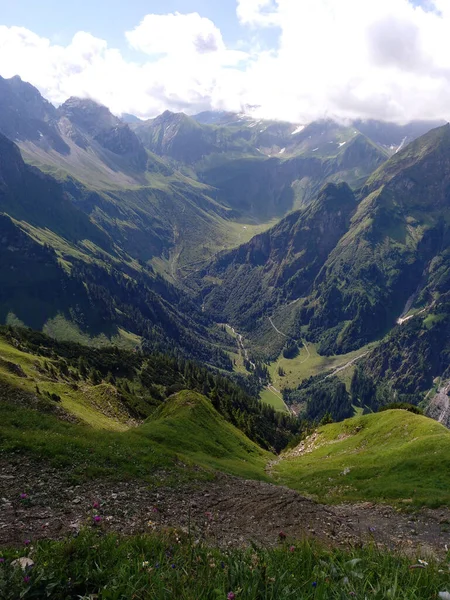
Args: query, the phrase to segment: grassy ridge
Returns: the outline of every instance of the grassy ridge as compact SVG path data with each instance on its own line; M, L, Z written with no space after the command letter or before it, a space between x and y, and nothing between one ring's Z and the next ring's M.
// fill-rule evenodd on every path
M140 478L156 483L159 478L158 471L168 470L171 476L180 480L202 478L208 475L197 471L190 467L199 466L207 470L218 470L235 475L258 479L265 478L264 467L271 454L261 449L216 412L207 399L193 392L181 392L170 399L162 409L140 426L122 431L104 431L99 435L102 422L97 427L63 422L55 416L0 401L0 450L4 453L26 453L36 458L49 460L54 465L68 469L76 476L94 477L107 476L117 479Z
M430 419L400 410L391 410L386 412L356 417L334 424L319 428L317 438L308 444L311 450L300 456L288 456L277 465L275 472L279 480L288 486L327 502L357 501L364 500L434 506L450 503L450 432L442 425Z

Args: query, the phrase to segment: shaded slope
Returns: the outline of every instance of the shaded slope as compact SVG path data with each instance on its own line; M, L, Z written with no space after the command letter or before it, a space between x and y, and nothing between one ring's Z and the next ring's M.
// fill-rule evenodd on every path
M309 293L316 277L329 254L348 229L351 215L357 206L354 196L347 184L329 185L324 188L315 202L305 209L291 214L270 230L254 238L249 242L230 252L221 254L210 266L198 275L203 278L205 306L217 318L223 317L249 330L254 329L256 319L264 316L278 304L288 302ZM215 284L209 285L211 279Z

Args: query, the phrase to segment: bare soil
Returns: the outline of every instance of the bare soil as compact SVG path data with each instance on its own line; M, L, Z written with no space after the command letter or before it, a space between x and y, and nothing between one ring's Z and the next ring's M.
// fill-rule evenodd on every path
M326 506L317 503L285 487L219 475L214 481L190 484L179 488L151 488L143 482L132 481L126 482L88 481L79 485L70 485L65 474L44 464L19 457L12 460L0 459L0 547L5 545L22 546L25 540L56 539L75 534L84 526L94 526L124 534L133 534L173 527L191 531L194 539L203 539L214 545L240 547L253 543L269 547L279 544L281 531L290 540L314 538L330 546L357 546L372 542L420 556L443 556L450 541L450 509L426 510L408 514L388 506L365 503L353 505ZM102 517L100 523L95 526L93 517L96 513ZM25 500L19 497L26 491L28 496Z

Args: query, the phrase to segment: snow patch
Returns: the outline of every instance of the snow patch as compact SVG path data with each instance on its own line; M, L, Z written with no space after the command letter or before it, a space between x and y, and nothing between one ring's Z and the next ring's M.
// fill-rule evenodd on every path
M401 143L395 152L396 153L397 153L402 150L406 143L407 139L407 137L405 137L402 141Z
M286 150L286 148L282 148L279 153L280 154L284 154Z
M339 147L341 147L346 144L345 140L344 142L339 143Z
M291 135L295 135L301 132L306 127L303 125L299 125L291 134Z
M319 150L319 148L316 148L311 151L314 152L315 152Z

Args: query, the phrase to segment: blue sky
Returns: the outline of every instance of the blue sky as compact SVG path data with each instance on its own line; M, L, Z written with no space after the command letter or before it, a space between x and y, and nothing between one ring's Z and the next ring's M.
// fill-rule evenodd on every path
M1 0L2 5L0 20L3 25L20 25L56 42L64 44L68 43L76 32L82 30L91 33L95 36L108 40L110 45L126 51L128 46L123 31L130 30L138 24L146 14L188 13L197 12L202 16L210 19L220 27L225 42L230 45L235 45L243 34L244 27L239 24L236 13L236 0L73 0L69 2L58 0Z
M403 122L415 118L449 118L450 111L450 0L70 0L0 0L0 76L11 77L17 74L37 87L56 106L71 96L89 97L110 107L115 113L130 112L142 118L152 117L166 109L184 111L190 114L208 109L252 112L253 117L282 119L301 124L320 117L351 118L378 118Z

